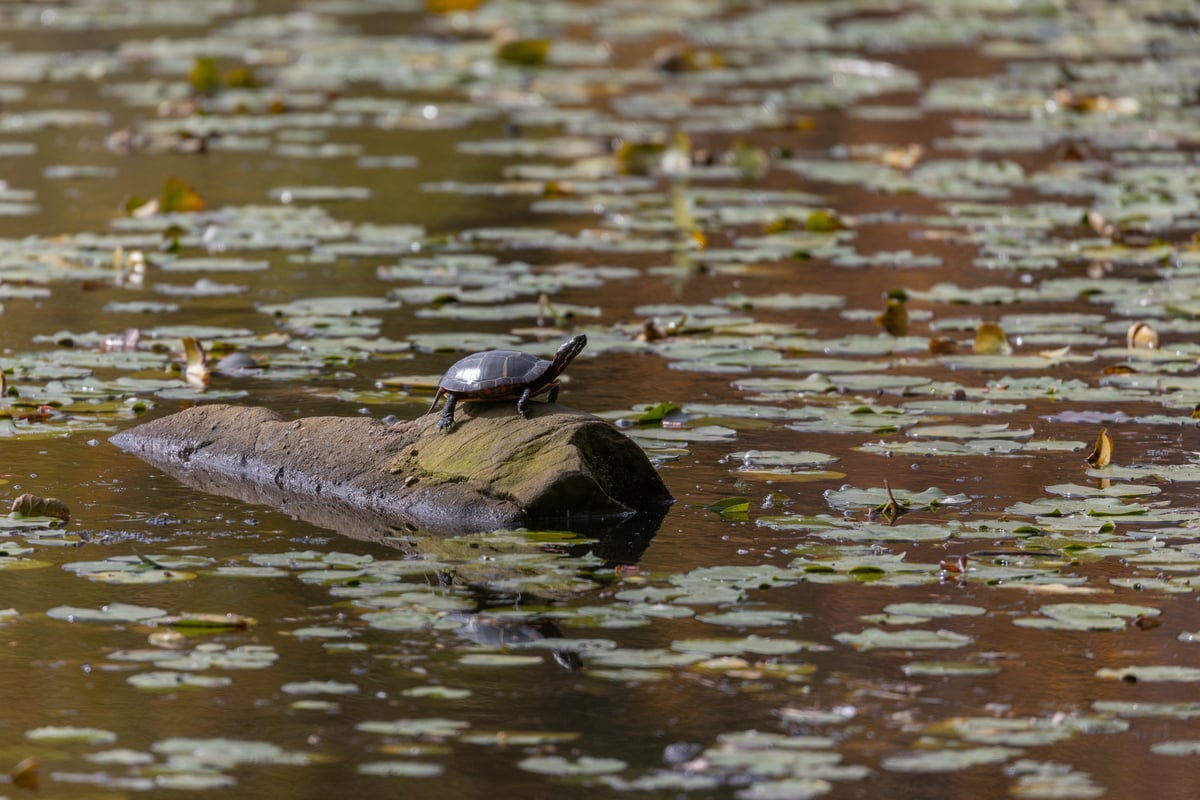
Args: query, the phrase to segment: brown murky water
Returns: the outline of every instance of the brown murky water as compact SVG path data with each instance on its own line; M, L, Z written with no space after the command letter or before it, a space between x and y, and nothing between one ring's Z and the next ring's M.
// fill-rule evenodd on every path
M901 523L997 522L1056 483L1087 483L1083 449L966 457L885 456L852 448L904 434L796 432L779 419L697 414L691 423L729 426L729 437L654 454L677 501L655 533L605 561L580 541L510 546L417 541L414 552L337 536L271 510L197 493L106 443L111 430L3 439L2 491L62 497L74 512L64 535L15 530L3 539L7 555L46 566L1 570L4 648L0 649L0 757L38 757L45 792L59 798L212 795L243 797L591 797L624 794L649 797L1132 797L1151 787L1171 798L1196 794L1194 760L1150 750L1156 743L1200 740L1191 711L1106 710L1098 701L1191 704L1195 683L1099 679L1096 671L1137 665L1192 666L1200 616L1186 580L1200 565L1142 566L1121 553L1091 557L1078 548L1114 544L1083 517L1078 532L958 534L907 541L838 538L757 523L781 515L867 519L867 509L832 510L823 492L845 485L965 493L969 506L910 512ZM426 254L453 249L527 262L537 274L563 263L634 268L635 273L553 293L552 303L599 308L562 325L609 336L573 366L561 402L600 414L669 400L687 406L757 403L735 380L809 374L737 363L732 372L688 368L693 359L629 343L649 304L707 305L728 295L835 293L844 307L749 309L754 321L811 330L822 339L879 333L873 318L889 288L1035 286L1041 273L974 269L977 243L919 236L951 200L803 177L780 163L870 143L934 145L979 116L929 108L911 118L855 116L831 101L788 113L788 125L695 125L692 144L720 156L742 138L767 150L777 163L757 182L691 177L688 189L814 192L855 227L855 252L903 251L941 259L933 268L835 267L828 258L760 260L750 266L665 273L672 254L661 249L568 250L481 243L462 232L497 227L621 230L623 220L671 235L668 179L660 176L626 208L620 191L596 200L595 213L539 213L530 206L555 197L427 191L429 182L496 183L512 165L553 160L462 154L460 143L560 135L566 126L521 121L539 96L548 110L619 107L622 88L643 102L627 115L649 126L673 98L691 92L695 108L728 103L737 91L717 92L722 70L669 76L649 69L648 86L551 79L563 66L491 83L484 44L477 105L490 113L450 128L384 125L374 112L337 123L270 127L265 147L238 148L228 132L203 154L181 153L180 141L119 155L110 146L115 131L144 130L187 99L186 70L216 45L241 22L296 29L295 36L264 33L259 70L267 81L316 52L310 85L276 86L291 115L355 98L470 105L472 82L439 59L492 30L489 24L463 34L433 24L421 8L275 2L203 6L214 18L201 26L113 21L141 4L0 6L0 89L20 87L0 111L0 180L35 194L33 213L0 217L1 255L20 260L24 237L110 233L129 195L155 196L167 175L189 182L214 210L276 203L268 192L279 186L365 187L369 198L317 203L342 223L423 226ZM224 253L186 244L181 255L266 259L265 271L178 275L152 268L141 288L104 279L50 281L48 296L0 300L0 361L14 386L47 384L37 371L67 349L58 333L145 331L141 349L179 347L156 326L218 326L265 338L286 324L256 307L318 297L383 297L398 285L378 276L404 254L316 257L309 246ZM388 377L438 374L457 354L416 348L396 353L342 352L290 379L214 377L212 387L287 415L423 413L428 395L365 396ZM787 391L762 402L777 408L944 399L952 384L1005 401L998 371L953 367L922 352L885 354L881 374L929 379L917 390ZM857 54L913 71L920 83L867 96L871 105L914 109L937 80L1000 75L1007 65L993 53L932 38L894 51L876 37ZM541 23L583 47L609 39L611 68L643 66L658 45L705 31L652 27L629 3L596 4L593 17ZM428 86L383 85L369 75L333 88L320 81L320 59L355 59L355 46L412 34L428 49ZM581 670L564 669L548 652L471 642L467 611L553 620L566 639L584 639ZM1049 419L1063 411L1163 413L1160 395L1078 404L1048 394L1000 420L1041 440L1094 440L1099 424ZM167 641L136 621L66 621L54 608L96 609L117 603L181 613L242 613L257 625ZM534 327L533 319L455 320L414 302L380 313L376 336L400 342L427 333L501 333ZM1052 602L1144 605L1163 612L1108 631L1022 628L1013 623ZM1197 441L1194 425L1125 425L1113 426L1119 463L1179 463ZM806 480L737 471L732 453L759 449L834 454L838 474ZM1188 540L1193 484L1158 482L1160 500L1180 515L1161 529L1117 519L1117 541ZM194 557L175 569L194 578L153 584L89 578L79 562ZM954 649L858 648L839 635L872 628L945 630L970 638ZM971 563L1055 561L1046 581L961 579L938 565L983 550ZM182 299L176 311L111 310L110 303L172 301L155 289L205 278L246 287L243 293ZM361 155L416 157L411 169L364 168L353 157L300 158L281 144L355 145ZM985 613L919 622L869 618L894 603L967 604ZM796 558L830 563L902 556L915 567L910 581L863 569L803 570ZM42 109L105 111L101 124L24 127ZM1037 373L1097 386L1101 365L1052 361ZM1009 312L916 299L909 306L941 320ZM1052 168L1062 155L1052 146L1006 154L1029 176ZM707 221L708 248L734 247L752 225ZM1082 297L1036 308L1037 313L1120 316ZM489 4L488 17L538 29L532 6ZM659 594L689 574L711 588L736 584L733 595ZM389 591L370 595L358 568L368 561L391 566ZM163 370L105 366L97 350L96 378L169 378ZM116 89L159 81L162 103L137 105ZM729 519L701 507L734 495L748 498L749 514ZM54 164L108 168L100 179L46 177ZM1129 577L1178 580L1178 593L1109 584ZM967 664L979 673L909 673L919 662ZM146 394L157 416L202 401ZM267 663L219 659L242 647L266 648ZM749 46L729 57L772 65L779 55ZM996 720L995 730L952 731L958 717ZM34 79L14 67L35 52L50 59ZM370 617L382 609L412 610L412 626ZM1004 203L1041 202L1036 189L1019 183ZM907 766L904 757L949 752L948 764ZM60 75L83 52L107 66ZM737 612L777 614L773 621L707 619ZM1086 276L1090 264L1062 262L1053 276ZM302 354L322 338L294 332L290 347ZM38 285L0 271L0 288ZM915 315L913 335L942 335ZM949 414L948 420L974 426L992 418ZM609 142L583 123L579 139ZM73 13L92 24L63 29ZM890 9L867 4L863 20ZM749 111L730 106L722 124ZM156 41L174 44L140 59ZM150 672L166 683L137 685Z

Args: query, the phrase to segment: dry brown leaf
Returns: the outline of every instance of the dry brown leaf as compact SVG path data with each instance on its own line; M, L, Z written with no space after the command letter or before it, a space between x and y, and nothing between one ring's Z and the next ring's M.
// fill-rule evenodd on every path
M194 337L183 337L182 341L186 360L185 379L190 385L200 388L208 385L211 374L207 356L201 343Z
M1012 354L1012 349L1002 328L996 323L982 323L977 330L973 347L974 354L984 355L1008 355Z
M904 301L896 298L888 298L885 310L874 319L888 333L893 336L898 337L906 335L908 331L909 317Z
M1157 332L1147 323L1139 321L1132 324L1127 332L1127 348L1132 349L1157 349L1159 345L1159 337Z
M26 516L45 516L57 518L65 522L69 520L70 516L69 506L63 501L54 497L45 498L27 493L21 495L14 500L10 510L10 514L20 514Z
M958 344L954 339L947 337L938 337L929 341L929 350L932 355L947 355L955 353L958 348Z
M1075 586L1059 583L1051 583L1047 584L1033 584L1021 587L1028 592L1038 594L1067 595L1078 595L1111 594L1113 590L1097 587Z
M1101 430L1097 438L1093 451L1086 457L1085 461L1090 465L1097 468L1102 468L1107 466L1111 461L1113 453L1113 441L1106 428Z
M22 760L10 770L8 774L9 780L14 786L35 791L39 789L38 772L38 763L35 758L31 757Z
M1038 355L1049 360L1056 360L1064 357L1070 353L1070 345L1051 350L1038 351Z

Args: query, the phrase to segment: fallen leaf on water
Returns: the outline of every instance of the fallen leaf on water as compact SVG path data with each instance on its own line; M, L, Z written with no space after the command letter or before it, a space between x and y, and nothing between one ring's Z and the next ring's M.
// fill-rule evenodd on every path
M696 51L690 45L682 43L673 43L658 48L651 57L650 62L654 68L672 74L691 71L699 68Z
M435 14L450 14L460 12L471 12L476 10L483 4L484 0L426 0L425 5L427 12Z
M736 140L726 158L736 167L742 180L758 180L764 177L770 168L770 155L761 147L755 146L741 140Z
M497 47L496 56L498 61L518 66L535 67L543 65L547 59L552 42L548 39L513 39L502 43Z
M805 227L809 232L818 233L829 233L842 230L847 226L835 212L822 210L818 210L810 213L805 220Z
M666 334L662 332L654 320L646 320L638 334L636 340L642 342L651 342L660 340L666 338ZM2 373L0 373L0 379L2 379Z
M1049 360L1054 360L1061 359L1070 353L1070 345L1052 350L1039 351L1038 355Z
M956 341L949 337L939 337L929 340L929 352L933 355L949 355L953 354L957 351L958 345Z
M897 337L903 336L907 334L909 322L909 317L907 309L903 300L896 298L888 298L885 310L874 319L890 335Z
M749 500L744 497L733 497L726 498L706 506L704 508L719 514L724 517L735 518L745 518L750 506Z
M66 522L70 517L70 510L65 502L57 498L44 498L27 493L21 495L14 500L10 510L10 514L18 514L24 516L43 516L56 518Z
M233 69L226 73L225 78L225 84L231 88L240 88L251 89L258 88L260 84L255 73L248 67L242 66Z
M193 212L204 211L206 204L202 197L189 185L181 179L174 177L169 177L165 181L160 198L158 212L166 214L184 212Z
M968 564L969 560L967 556L961 555L954 559L944 559L939 561L939 568L946 573L961 574L968 572Z
M186 360L185 377L186 381L194 387L201 388L209 384L211 374L207 356L200 342L194 336L182 337L183 346Z
M924 148L918 144L909 144L906 146L887 149L880 156L880 161L887 166L904 171L911 171L924 156Z
M1113 453L1113 442L1105 427L1099 434L1092 452L1086 457L1085 462L1093 467L1100 468L1108 466L1111 461Z
M1157 349L1159 344L1159 337L1157 332L1150 326L1144 322L1134 322L1127 331L1127 347L1130 349Z
M197 57L188 75L189 84L197 94L211 97L218 93L220 86L220 73L215 59L208 57Z
M997 355L1008 355L1012 354L1012 348L1007 339L1004 330L996 323L982 323L977 330L973 348L974 354Z
M39 789L38 772L38 761L31 757L22 760L8 772L8 782L18 787L35 791Z
M1098 234L1112 238L1118 238L1119 232L1115 226L1104 217L1100 212L1094 211L1089 211L1085 216L1086 223L1092 230Z
M636 418L636 422L640 425L649 425L662 424L664 417L681 410L679 405L669 402L661 402L653 406L646 407L645 411Z
M646 175L658 167L666 148L665 143L658 141L641 142L637 141L623 140L615 152L615 159L620 173L627 175Z

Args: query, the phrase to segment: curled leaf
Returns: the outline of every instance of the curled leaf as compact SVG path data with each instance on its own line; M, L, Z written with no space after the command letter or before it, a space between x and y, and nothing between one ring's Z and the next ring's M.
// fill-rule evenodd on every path
M679 405L669 402L661 402L653 406L647 407L645 411L636 418L638 425L661 425L663 419L667 416L681 410Z
M220 73L214 58L201 56L196 58L188 76L189 83L196 94L210 97L216 95L220 88Z
M1039 351L1038 355L1049 360L1057 360L1065 357L1069 354L1071 347L1068 345L1057 349Z
M748 499L744 497L733 497L727 498L703 507L722 516L737 519L744 519L749 510L750 503Z
M248 67L242 66L230 70L225 76L225 83L231 88L238 88L251 89L258 88L260 84L255 73Z
M65 522L70 519L70 510L66 503L57 498L43 498L29 493L25 493L16 498L12 503L10 514L32 517L40 516L57 518Z
M977 330L973 348L974 354L985 355L1009 355L1013 352L1004 331L997 323L982 323Z
M158 211L163 214L186 212L196 212L205 210L205 201L193 188L181 179L174 177L168 177L164 183L160 199Z
M932 355L949 355L953 354L957 351L958 345L956 341L949 337L939 337L929 340L929 350Z
M920 144L911 143L905 146L887 149L880 155L879 160L887 166L906 172L912 170L922 158L924 154L924 149Z
M876 322L881 325L886 332L895 337L905 336L908 332L909 316L904 301L896 298L888 298L886 307L882 313L876 317Z
M183 337L182 342L186 359L185 376L186 381L195 388L202 388L208 385L211 373L206 352L200 342L194 337Z
M1113 441L1106 428L1099 433L1092 452L1085 459L1086 463L1096 468L1102 468L1110 464L1113 452Z
M1148 323L1138 321L1132 324L1127 332L1127 347L1132 350L1137 349L1157 349L1159 345L1159 335Z
M518 66L535 67L543 65L547 59L552 42L548 39L514 39L500 44L496 52L496 57L498 61Z
M29 790L38 790L39 786L38 775L38 761L31 757L23 759L8 772L8 780L12 785Z
M809 231L815 233L829 233L844 229L846 226L841 219L835 212L823 210L818 210L810 213L805 220L805 228Z
M626 175L647 175L659 166L665 149L665 144L660 141L643 142L623 140L615 154L615 158L619 172Z

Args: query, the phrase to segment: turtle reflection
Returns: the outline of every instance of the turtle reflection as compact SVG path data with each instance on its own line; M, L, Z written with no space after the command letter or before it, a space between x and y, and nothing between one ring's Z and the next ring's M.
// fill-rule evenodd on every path
M543 618L529 618L507 619L482 612L453 614L448 618L461 622L456 631L460 636L476 644L492 647L520 646L547 639L566 639L554 621ZM583 663L578 653L570 649L552 648L550 652L556 662L564 668L574 672L582 669Z

